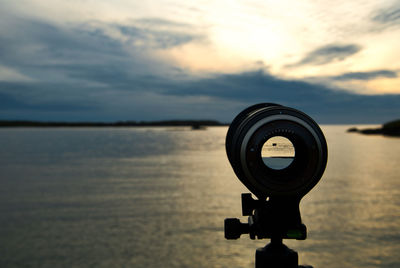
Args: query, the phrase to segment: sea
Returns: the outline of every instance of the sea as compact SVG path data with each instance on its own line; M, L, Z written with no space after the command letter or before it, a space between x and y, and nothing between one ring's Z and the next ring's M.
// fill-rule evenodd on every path
M224 144L227 127L212 127L195 131L185 127L109 128L4 128L0 129L0 267L143 267L147 268L210 267L254 267L255 250L266 245L269 240L251 240L247 234L236 240L225 240L224 235L224 218L239 218L245 222L247 217L241 216L241 193L249 192L237 179L227 159ZM300 206L302 219L308 230L308 237L305 241L285 240L285 244L299 253L299 264L311 265L315 268L345 268L400 267L400 138L346 133L346 129L353 126L337 125L322 125L329 151L328 165L322 179L302 200Z

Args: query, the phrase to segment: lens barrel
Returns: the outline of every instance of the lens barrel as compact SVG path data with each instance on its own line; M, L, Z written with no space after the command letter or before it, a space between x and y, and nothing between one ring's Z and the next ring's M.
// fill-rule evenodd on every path
M306 114L295 109L271 103L260 103L247 108L237 115L230 125L226 138L226 150L228 158L236 175L247 188L261 200L274 196L290 196L300 199L318 183L325 169L327 161L327 146L325 138L317 123Z

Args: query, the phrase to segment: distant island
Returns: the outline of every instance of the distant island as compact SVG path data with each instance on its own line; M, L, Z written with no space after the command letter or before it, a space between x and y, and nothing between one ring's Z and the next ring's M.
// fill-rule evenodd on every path
M183 127L185 126L192 127L192 129L201 129L205 127L212 126L224 126L229 125L213 120L177 120L155 121L128 121L106 122L56 122L34 121L12 120L0 120L0 127L149 127L153 126L160 127Z
M393 136L400 137L400 119L388 122L384 124L383 124L381 128L365 129L358 129L354 127L347 130L347 132L355 132L363 134L372 135L376 135L376 134L388 136Z

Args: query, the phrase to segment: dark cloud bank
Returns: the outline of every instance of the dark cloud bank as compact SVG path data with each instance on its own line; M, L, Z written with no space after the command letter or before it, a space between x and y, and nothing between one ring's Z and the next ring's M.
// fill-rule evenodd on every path
M313 116L318 121L322 123L374 123L383 122L398 117L400 113L400 95L359 95L330 89L321 85L315 85L300 81L279 79L259 71L238 74L218 75L212 78L186 81L179 81L157 78L138 77L114 90L110 99L108 93L99 88L100 94L99 98L91 98L85 95L73 101L63 100L64 95L68 95L68 88L58 96L54 96L48 100L32 102L30 98L26 98L22 95L16 96L7 90L14 87L17 92L31 90L33 86L13 83L0 83L1 99L0 108L3 119L13 119L92 120L122 120L130 119L139 120L143 119L148 120L166 119L166 110L168 118L213 118L224 121L228 121L241 109L248 105L260 102L274 102L297 108ZM165 98L166 103L155 99L155 103L142 103L140 98L136 99L133 94L132 99L127 102L123 100L125 95L122 91L133 91L137 93L144 93L150 89L153 94L161 98ZM171 108L178 104L168 102L168 99L184 100L189 97L195 100L205 97L208 103L192 101L185 105L179 104L179 109L170 113ZM58 85L39 84L38 91L51 90ZM108 80L118 80L118 76L103 77L103 81ZM230 110L226 110L226 103L234 104ZM81 90L96 91L96 88L84 88ZM141 111L134 108L135 106L145 108Z
M232 74L215 74L205 78L194 78L183 71L153 58L150 49L164 49L205 38L198 34L193 34L189 26L181 24L174 24L166 30L159 26L160 20L144 20L132 25L126 25L93 23L82 25L78 28L63 29L41 22L33 21L17 22L20 26L17 31L4 33L0 37L2 58L0 64L33 78L31 81L20 82L0 81L0 119L88 121L189 119L216 119L227 123L242 109L251 104L262 102L274 102L293 107L308 113L321 123L380 123L400 117L400 95L360 95L323 85L297 80L285 80L258 70ZM329 45L311 52L296 64L324 64L330 61L339 60L358 52L361 48L355 45ZM366 80L381 77L397 77L396 73L390 70L380 70L375 72L357 72L344 74L335 78L339 80L358 79ZM125 37L123 41L115 39L106 34L107 29L117 31ZM40 48L30 53L28 47Z

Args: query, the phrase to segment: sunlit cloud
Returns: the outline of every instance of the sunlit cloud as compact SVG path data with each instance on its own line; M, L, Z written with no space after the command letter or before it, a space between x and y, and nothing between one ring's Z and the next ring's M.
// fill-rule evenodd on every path
M15 70L11 68L0 65L0 81L21 81L26 82L33 81L33 79L27 76L22 74Z

